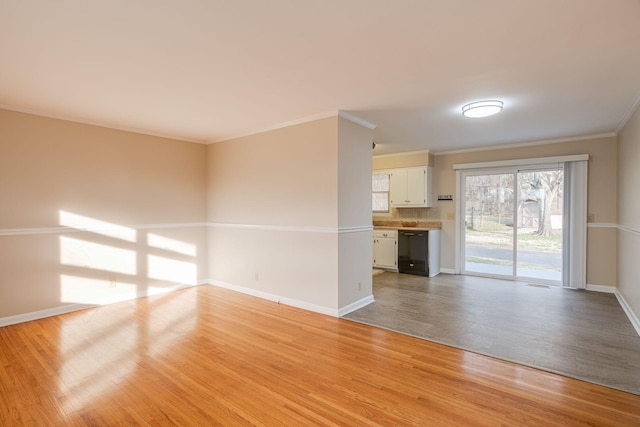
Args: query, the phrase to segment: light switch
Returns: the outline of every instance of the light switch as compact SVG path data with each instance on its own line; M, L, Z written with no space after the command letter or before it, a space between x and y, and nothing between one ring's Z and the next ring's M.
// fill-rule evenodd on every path
M453 212L448 212L447 215L447 219L450 220L455 220L455 213Z

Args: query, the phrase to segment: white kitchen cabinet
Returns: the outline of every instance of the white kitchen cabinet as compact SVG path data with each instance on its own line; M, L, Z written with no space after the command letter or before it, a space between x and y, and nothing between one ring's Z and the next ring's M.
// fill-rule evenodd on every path
M404 168L392 169L390 175L390 203L392 207L431 207L431 167L414 167L410 168Z
M373 230L373 267L387 269L397 270L397 262L398 258L397 247L397 230Z

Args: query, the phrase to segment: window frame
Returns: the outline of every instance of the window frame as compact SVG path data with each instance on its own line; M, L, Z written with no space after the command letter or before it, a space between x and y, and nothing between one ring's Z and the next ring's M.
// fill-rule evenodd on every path
M373 181L372 184L372 214L388 214L391 212L390 199L390 181L391 171L387 170L374 170L372 173L372 181L375 175L387 175L387 191L377 191L373 189ZM373 194L386 194L387 206L387 210L378 210L374 209L373 202Z

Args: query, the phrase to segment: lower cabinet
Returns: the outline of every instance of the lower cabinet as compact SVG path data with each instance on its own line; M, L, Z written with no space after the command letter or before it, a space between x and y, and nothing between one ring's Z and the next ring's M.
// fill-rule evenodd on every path
M387 269L397 270L398 250L397 242L398 238L397 230L373 230L373 267Z

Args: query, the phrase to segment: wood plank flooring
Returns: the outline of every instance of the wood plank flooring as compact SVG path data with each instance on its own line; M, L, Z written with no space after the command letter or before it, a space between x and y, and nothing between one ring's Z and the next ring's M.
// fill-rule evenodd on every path
M640 396L548 373L358 323L313 313L210 286L202 286L162 295L0 328L0 426L28 425L271 425L435 425L451 426L540 425L551 426L612 425L640 425Z
M570 290L557 287L530 286L526 283L470 276L441 274L432 278L386 272L373 278L375 302L344 317L405 333L447 345L566 375L640 395L640 338L614 295L606 293Z

